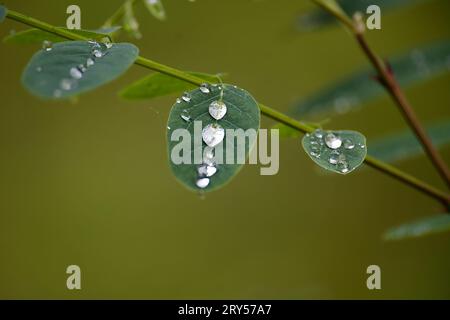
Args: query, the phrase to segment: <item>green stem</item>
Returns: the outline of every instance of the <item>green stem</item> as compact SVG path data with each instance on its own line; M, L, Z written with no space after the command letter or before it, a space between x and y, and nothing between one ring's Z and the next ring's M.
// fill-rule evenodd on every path
M392 166L369 156L365 159L366 164L378 170L387 174L437 200L447 205L450 203L450 195L449 195L418 179ZM69 40L79 40L86 41L90 39L73 33L69 31L57 28L51 25L33 18L24 15L15 11L9 10L7 16L8 18L59 36ZM196 85L201 85L204 80L179 70L153 61L142 57L138 57L135 63L146 68L190 83ZM258 104L262 114L274 120L284 124L297 130L304 133L309 133L314 132L315 128L300 121L294 119L276 110L262 104Z

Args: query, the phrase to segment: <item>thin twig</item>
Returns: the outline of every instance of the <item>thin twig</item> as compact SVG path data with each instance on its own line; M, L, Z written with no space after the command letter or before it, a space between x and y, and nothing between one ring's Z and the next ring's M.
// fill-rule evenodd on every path
M426 154L446 184L450 189L450 170L433 144L426 131L419 120L398 83L393 72L386 64L370 47L364 36L365 30L362 13L356 12L353 18L353 22L347 15L340 7L340 6L332 1L316 0L311 0L332 15L348 28L355 37L362 50L378 73L378 79L391 96L401 112L405 120L420 142Z

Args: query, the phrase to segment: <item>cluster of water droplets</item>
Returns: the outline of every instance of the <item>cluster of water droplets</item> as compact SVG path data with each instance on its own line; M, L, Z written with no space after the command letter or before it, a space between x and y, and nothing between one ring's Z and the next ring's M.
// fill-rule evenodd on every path
M346 138L344 139L337 134L329 131L325 131L321 129L316 129L313 133L306 136L309 140L310 155L320 160L324 155L328 158L325 160L332 165L336 166L336 169L342 173L348 173L351 169L347 157L345 153L358 147L359 148L364 149L366 145L359 143L355 143L352 139Z
M69 91L75 89L78 85L78 81L82 79L85 73L90 67L94 66L95 62L99 59L103 58L107 54L107 50L112 48L113 44L109 42L104 43L100 43L95 41L88 41L91 48L91 56L82 64L77 65L70 68L68 73L68 77L61 79L59 84L59 88L55 89L53 94L55 98L61 97L64 91ZM43 50L46 52L51 52L53 49L53 43L47 40L45 40L42 45ZM38 66L36 69L37 72L42 72L43 68Z
M214 161L214 148L224 140L225 135L225 131L218 121L224 118L227 112L227 107L223 100L223 87L215 84L211 85L205 83L200 86L199 90L202 94L207 95L211 93L213 88L211 87L217 87L220 91L220 99L212 102L209 106L208 111L211 117L215 119L218 122L211 123L205 126L202 131L202 136L203 142L207 145L204 150L203 158L203 162L197 169L197 177L196 184L198 188L203 189L207 187L210 183L210 178L217 173L218 169ZM185 92L181 97L177 99L176 103L185 103L190 104L192 101L192 97L189 92ZM184 121L189 122L192 120L189 109L183 109L180 114L180 116Z

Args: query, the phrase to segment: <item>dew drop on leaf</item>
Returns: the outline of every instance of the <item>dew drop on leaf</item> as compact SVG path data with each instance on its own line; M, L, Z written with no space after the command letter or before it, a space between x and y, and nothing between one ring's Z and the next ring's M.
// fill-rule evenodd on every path
M210 183L210 179L208 178L201 178L196 181L196 183L197 187L201 189L202 189L206 188L209 184Z
M209 112L210 114L214 119L219 120L223 118L226 115L227 111L227 107L225 103L221 101L215 101L211 103L209 107Z
M209 124L203 129L202 134L203 141L210 147L214 147L221 143L223 140L225 135L225 131L219 124L215 123L211 124Z
M77 80L82 78L83 76L82 72L77 68L76 67L72 67L70 70L70 74L73 79L77 79ZM69 90L71 89L67 89L65 90Z
M187 92L185 92L182 97L182 100L189 103L191 100L191 95Z
M342 142L341 138L332 133L328 133L325 137L325 142L327 146L331 149L337 149L341 147L342 143Z
M343 142L343 144L344 148L350 150L354 148L355 146L355 145L352 140L348 139L345 139Z
M189 114L188 110L184 109L181 114L180 117L185 121L189 122L191 119L191 118Z
M42 46L43 50L47 51L48 52L52 50L53 48L53 43L51 41L45 40L44 42L43 40Z
M198 168L198 175L201 177L211 177L217 172L217 168L216 167L211 165L206 165L206 164L199 167Z
M200 91L205 94L211 93L210 92L209 85L205 83L200 86Z

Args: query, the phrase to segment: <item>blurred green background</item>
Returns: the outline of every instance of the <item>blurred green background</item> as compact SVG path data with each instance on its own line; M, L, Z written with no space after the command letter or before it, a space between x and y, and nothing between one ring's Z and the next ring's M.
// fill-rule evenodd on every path
M438 212L441 208L436 202L369 167L348 176L324 175L302 151L299 139L282 140L280 147L280 170L277 176L260 176L258 166L246 166L235 180L223 189L202 198L184 189L172 176L167 163L165 137L166 120L174 97L141 102L126 102L117 97L116 91L149 72L136 66L115 82L80 98L77 102L45 102L32 97L20 85L21 71L38 47L0 44L0 151L0 298L143 298L147 299L248 298L302 299L309 298L450 298L450 233L392 243L381 241L381 235L387 228ZM228 80L248 90L260 101L279 110L287 111L293 102L368 64L352 38L341 26L303 34L296 29L298 16L314 6L308 1L196 0L164 0L168 20L161 23L142 10L137 12L144 38L135 42L145 57L185 70L230 73ZM429 1L420 5L383 13L382 30L368 32L369 41L380 54L387 56L433 41L450 37L450 3L446 1ZM67 5L76 3L82 8L82 28L97 28L121 5L123 1L49 1L4 0L5 6L57 25L65 25ZM329 128L361 130L371 140L389 132L406 128L401 116L387 95L359 111L334 118ZM449 73L425 84L406 91L420 118L426 123L450 117ZM445 188L427 159L420 157L396 165L438 186ZM66 287L66 267L71 264L80 265L82 272L82 291L69 291ZM366 287L366 267L372 264L380 265L382 272L382 290L369 291ZM23 25L6 20L0 27L0 37L25 29ZM448 147L441 154L450 161L450 151ZM262 127L270 127L273 123L265 118Z

